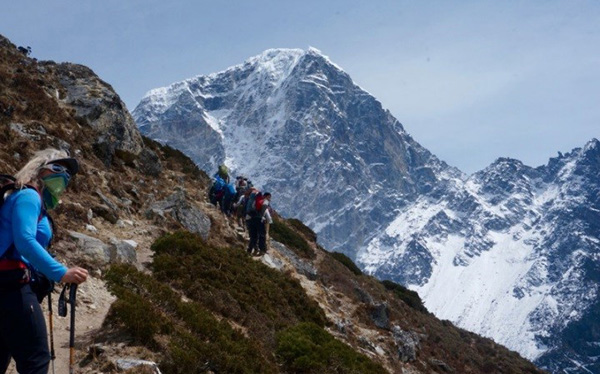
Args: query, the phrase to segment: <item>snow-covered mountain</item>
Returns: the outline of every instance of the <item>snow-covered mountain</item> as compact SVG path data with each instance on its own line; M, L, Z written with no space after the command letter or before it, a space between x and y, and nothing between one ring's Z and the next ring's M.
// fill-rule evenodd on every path
M254 184L273 192L274 205L283 215L300 218L317 232L326 248L346 253L353 257L357 250L394 217L396 210L419 195L430 191L446 175L458 177L460 172L446 165L417 143L407 134L400 123L373 97L356 85L346 73L315 49L305 50L271 49L223 72L197 77L149 92L132 113L143 134L181 150L191 157L199 166L211 174L222 161L238 173L251 177Z
M448 319L467 329L489 336L553 371L585 364L591 372L600 372L596 359L600 354L599 307L600 251L600 143L595 139L582 148L550 160L549 164L533 169L516 160L503 158L465 180L456 179L445 184L440 184L430 193L418 197L414 203L406 206L392 223L357 254L357 261L368 271L381 278L394 280L407 285L418 291L428 308L440 318Z
M300 218L317 232L324 247L349 254L367 271L383 279L393 279L418 291L430 311L463 327L495 339L554 372L600 372L596 357L600 357L600 307L597 284L600 279L600 146L597 139L536 169L504 157L470 178L441 161L411 138L400 123L373 97L353 83L349 75L316 50L273 49L219 73L197 77L150 91L132 113L143 134L182 150L211 175L223 161L238 174L250 176L255 184L273 193L274 206L285 216Z

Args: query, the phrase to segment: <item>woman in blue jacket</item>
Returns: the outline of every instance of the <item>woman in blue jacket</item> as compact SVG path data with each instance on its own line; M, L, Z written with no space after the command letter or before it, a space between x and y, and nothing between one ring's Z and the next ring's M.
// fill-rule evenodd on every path
M71 178L79 169L77 161L69 157L66 152L54 149L48 149L36 153L32 159L15 175L16 179L14 187L7 192L0 211L0 374L5 372L12 356L16 363L19 374L47 374L50 358L45 320L37 298L30 286L30 269L34 268L53 281L68 283L82 283L87 279L88 271L79 267L68 268L54 259L46 250L52 237L52 228L46 211L56 207Z

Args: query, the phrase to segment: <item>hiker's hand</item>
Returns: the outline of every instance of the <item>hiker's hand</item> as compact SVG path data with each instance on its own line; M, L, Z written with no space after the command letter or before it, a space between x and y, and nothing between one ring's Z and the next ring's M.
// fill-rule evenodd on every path
M65 274L61 279L62 284L63 283L74 283L79 284L87 280L88 275L88 271L85 269L78 267L72 267L74 268L69 268Z

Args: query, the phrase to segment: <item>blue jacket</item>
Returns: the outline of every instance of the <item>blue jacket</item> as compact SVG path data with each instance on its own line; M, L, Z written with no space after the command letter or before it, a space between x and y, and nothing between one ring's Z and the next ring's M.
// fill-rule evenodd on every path
M52 230L48 217L44 214L41 220L39 219L42 206L41 199L37 191L30 189L22 189L14 192L7 197L0 210L0 257L14 244L18 254L25 263L30 264L50 279L58 282L63 277L67 270L65 266L56 261L46 250L52 236Z

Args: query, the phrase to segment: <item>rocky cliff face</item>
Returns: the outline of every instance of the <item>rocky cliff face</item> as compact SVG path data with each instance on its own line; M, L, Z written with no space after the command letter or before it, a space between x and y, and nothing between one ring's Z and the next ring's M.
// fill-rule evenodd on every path
M143 145L141 136L132 117L126 109L125 105L114 91L111 86L101 80L87 67L70 63L56 64L56 73L62 89L61 102L75 110L75 117L80 121L91 127L98 135L93 144L95 150L107 165L111 164L114 153L119 151L137 155L141 152Z
M427 192L448 175L460 175L458 171L447 166L413 140L398 121L382 108L378 101L355 84L347 74L315 49L305 50L270 50L239 65L220 73L197 77L149 92L133 112L142 133L154 139L182 150L207 172L212 172L223 162L237 173L252 176L253 182L266 190L274 191L274 204L285 215L301 218L318 232L324 245L352 256L383 225L393 218L397 209L415 196Z

